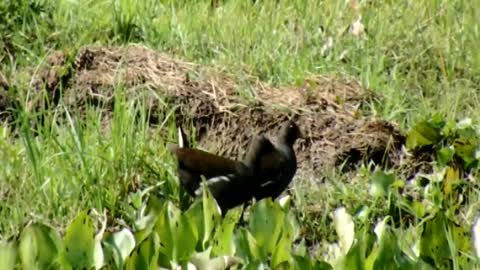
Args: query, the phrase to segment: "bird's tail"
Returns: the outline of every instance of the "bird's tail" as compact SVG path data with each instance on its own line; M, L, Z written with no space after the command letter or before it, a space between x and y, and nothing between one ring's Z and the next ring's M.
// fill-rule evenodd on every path
M181 148L188 147L188 140L186 135L183 130L181 126L180 125L177 129L178 142L178 146Z
M188 139L181 126L180 125L177 129L178 143L179 144L167 143L167 150L168 148L170 152L174 153L177 149L182 148L189 147Z

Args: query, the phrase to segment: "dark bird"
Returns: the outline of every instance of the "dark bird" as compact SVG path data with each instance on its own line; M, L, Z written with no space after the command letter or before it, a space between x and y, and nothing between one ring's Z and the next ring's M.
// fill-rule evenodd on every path
M222 211L223 216L229 208L230 209L250 200L252 196L250 189L253 178L252 169L242 162L229 159L219 156L197 149L185 147L186 137L181 128L178 129L179 137L179 145L168 144L167 147L176 157L178 162L178 175L181 185L191 197L201 196L203 185L201 176L205 177L206 183L211 193L217 202ZM253 157L248 159L254 160Z
M203 185L201 176L205 176L205 183L216 200L224 215L227 210L249 201L254 197L258 200L268 197L277 198L288 186L297 170L297 162L293 148L293 144L301 135L299 128L293 121L288 121L282 125L278 134L276 146L263 135L257 135L252 141L243 161L236 161L212 154L201 150L185 147L186 137L181 128L178 129L179 145L168 144L169 150L175 155L178 161L178 176L182 186L190 196L196 197L202 194Z
M288 186L292 180L297 170L297 162L293 146L296 140L303 137L298 126L293 121L289 120L282 125L277 136L277 141L275 145L263 135L257 135L252 142L250 148L249 152L255 152L254 156L248 154L244 162L247 166L252 168L255 181L252 192L256 200L260 200L267 197L274 199L280 195Z

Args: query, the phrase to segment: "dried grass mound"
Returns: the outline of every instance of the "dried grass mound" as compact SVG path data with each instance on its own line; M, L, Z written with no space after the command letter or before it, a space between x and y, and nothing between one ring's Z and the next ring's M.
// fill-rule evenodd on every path
M369 118L363 115L362 108L377 97L360 86L357 82L330 77L314 76L306 79L303 85L291 87L274 87L259 81L254 77L249 77L242 81L237 81L225 72L178 60L140 45L130 45L125 47L112 47L90 46L84 47L72 58L60 52L53 54L46 65L35 75L34 84L39 90L44 87L55 104L59 102L58 87L63 84L63 103L68 107L83 109L88 104L101 106L107 111L113 108L115 88L121 85L126 91L127 98L142 98L153 113L150 122L157 123L156 114L168 108L177 108L178 124L189 122L194 123L199 144L210 151L234 158L240 158L254 133L262 132L273 133L284 120L294 115L307 138L297 145L300 167L320 168L329 164L337 165L346 163L355 164L361 161L373 160L383 164L396 164L400 147L405 140L396 126L390 123Z

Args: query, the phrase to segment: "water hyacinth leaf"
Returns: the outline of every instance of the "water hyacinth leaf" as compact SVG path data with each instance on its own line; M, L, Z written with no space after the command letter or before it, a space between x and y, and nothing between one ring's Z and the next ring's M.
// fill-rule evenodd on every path
M455 150L455 154L459 156L464 162L464 168L469 168L476 160L477 162L476 155L478 143L475 139L456 139L453 144L453 146Z
M205 226L204 217L203 206L203 202L199 200L196 200L184 213L184 215L187 215L191 221L191 222L196 225L192 228L196 239L208 239L205 234ZM196 248L199 250L205 250L204 246L203 241L199 241Z
M339 238L339 244L343 255L347 254L354 240L355 234L354 223L351 215L349 215L344 207L342 207L335 210L333 219L334 221L335 229Z
M308 254L306 242L304 238L302 238L299 244L295 245L294 248L294 252L295 256L306 257Z
M309 258L305 256L295 255L292 256L294 267L295 265L294 269L305 269L307 270L312 269L312 264Z
M253 236L246 228L240 228L235 235L235 242L237 254L239 257L248 259L248 263L256 261L260 261L261 258L259 248L255 238Z
M191 263L199 270L221 270L229 268L237 265L241 263L241 259L237 257L231 256L221 256L210 258L211 249L207 249L206 251L192 254L191 259Z
M323 261L315 260L310 259L308 256L301 256L295 255L292 257L293 261L293 267L288 268L286 269L291 269L320 270L333 270L334 268L329 264Z
M432 265L441 269L445 269L452 268L454 264L460 264L462 269L468 269L471 262L471 260L463 254L468 254L472 252L471 247L470 233L466 229L447 218L442 212L438 212L433 218L431 218L424 223L424 228L420 244L420 255L422 259ZM453 260L452 252L455 251L455 260Z
M277 265L279 265L285 262L289 262L288 266L292 260L292 244L294 241L300 234L300 229L295 216L291 212L287 211L288 209L282 207L279 202L279 205L284 212L284 220L282 230L278 244L273 254L271 262L271 266L275 269Z
M442 139L441 133L441 129L432 123L427 121L423 121L418 123L417 123L407 135L406 142L406 147L409 149L413 149L420 148L424 146L437 144Z
M253 205L249 223L249 229L255 239L257 244L260 249L262 258L265 260L267 257L272 255L276 248L277 242L282 231L283 223L285 214L278 204L273 201L269 198L260 201Z
M366 261L367 253L372 250L372 246L374 241L374 237L370 229L367 226L367 229L364 229L357 233L356 239L348 252L344 257L340 259L340 265L345 269L368 269Z
M324 261L320 261L318 260L314 262L312 268L314 270L332 270L334 269L331 265Z
M126 260L125 265L125 269L129 270L142 269L150 270L154 270L158 269L158 262L160 242L158 235L154 232L152 232L149 237L148 237L137 246Z
M388 174L380 170L376 170L371 176L371 194L378 197L387 195L389 191L389 187L395 182L395 175L393 174Z
M180 213L182 212L170 202L168 202L160 214L156 223L155 230L159 236L161 245L160 249L160 253L170 260L176 263L180 262L182 260L187 259L188 255L194 251L197 243L197 239L193 227L193 225L188 215Z
M242 207L236 207L236 208L229 210L220 224L216 227L215 232L213 238L212 255L232 255L235 253L234 236L235 225L237 224L242 212Z
M446 166L449 162L453 160L454 154L455 152L453 148L449 147L444 147L442 148L436 152L437 160L437 161L441 167Z
M362 255L363 247L362 249L363 243L357 242L355 242L351 247L346 255L340 260L341 262L342 269L353 269L351 270L359 269L357 270L363 269L363 267L365 259L365 255L363 253Z
M94 227L87 211L83 211L77 216L67 228L64 238L65 249L66 253L65 254L66 258L72 267L79 269L92 267L95 263L94 255L95 241L95 234Z
M15 267L17 259L17 252L18 252L16 243L12 241L13 242L0 242L0 265L5 269L15 269Z
M197 200L185 213L189 218L195 226L193 226L193 232L196 238L200 240L198 248L201 250L205 250L213 236L213 229L217 226L221 219L220 210L215 200L208 189L202 189L202 200Z
M478 215L475 219L475 220L472 227L473 245L477 258L480 258L480 218Z
M463 178L463 170L459 168L449 167L447 167L446 170L443 185L443 192L445 196L447 196L452 195L454 191L456 186L457 186L461 183L460 179Z
M283 263L288 263L291 259L291 245L292 241L291 236L286 233L282 233L278 242L277 243L276 247L273 251L273 253L271 259L271 266L273 269L277 269L277 266Z
M393 232L391 228L387 224L388 220L390 220L390 217L386 217L385 219L376 226L375 231L377 238L378 246L377 255L374 260L370 261L372 269L416 269L415 267L416 263L407 256L400 248L399 244L399 240Z
M131 231L125 228L120 231L116 232L112 234L106 239L105 244L106 245L108 244L112 251L112 256L116 264L119 269L123 268L124 263L126 259L131 253L135 247L135 240L134 236Z
M178 209L170 202L166 203L159 216L156 223L154 232L158 233L160 240L160 253L165 255L172 260L176 261L177 257L174 239L175 241L174 233L178 225L179 227L181 214L179 209Z
M19 253L22 266L23 269L60 269L59 260L59 255L62 249L62 242L58 233L54 230L46 225L42 224L34 223L24 229L20 236L19 243Z
M442 212L438 212L435 216L431 218L424 223L424 229L421 237L420 256L424 261L435 267L443 269L446 267L453 267L452 255L451 253L452 249L449 245L448 237L449 231L449 221Z
M203 219L204 229L203 233L202 242L204 248L212 236L213 229L214 229L220 218L219 207L212 195L208 189L203 189L202 197L203 215ZM205 182L205 179L202 180Z

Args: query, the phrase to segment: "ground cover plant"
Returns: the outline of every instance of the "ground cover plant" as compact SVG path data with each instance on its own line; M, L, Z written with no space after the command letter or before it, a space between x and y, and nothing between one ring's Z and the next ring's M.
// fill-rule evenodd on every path
M476 25L480 7L476 1L214 1L64 1L21 1L0 2L0 199L0 264L8 268L27 269L155 269L161 268L206 269L473 269L478 268L478 137L478 102L479 54L476 44L480 34ZM202 200L192 201L178 185L174 161L164 144L176 141L176 126L184 125L198 147L233 158L241 157L251 135L256 132L272 133L281 121L294 114L308 138L296 146L300 167L288 196L276 201L264 200L252 204L240 220L241 209L235 209L222 219L212 198L206 191Z

